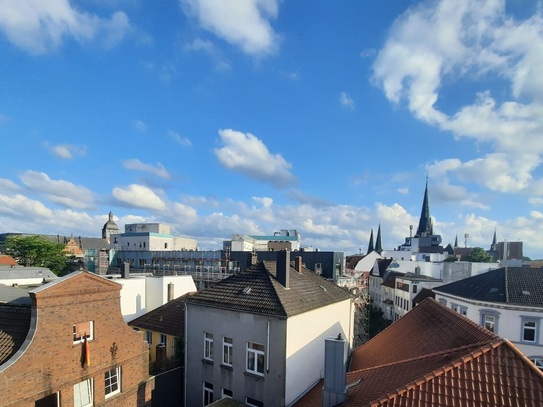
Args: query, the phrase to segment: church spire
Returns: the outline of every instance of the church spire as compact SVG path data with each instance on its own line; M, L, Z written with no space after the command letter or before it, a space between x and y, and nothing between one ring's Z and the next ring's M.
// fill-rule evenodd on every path
M492 251L496 251L497 249L497 244L496 229L495 229L493 237L493 240L490 249Z
M433 230L432 221L430 215L429 205L428 200L428 179L426 179L426 184L423 202L419 223L415 237L427 237L433 234Z
M373 229L372 227L371 232L368 247L367 254L369 254L374 251L373 234Z
M381 232L380 223L379 225L376 240L375 247L375 251L379 253L380 253L383 251L382 244Z
M457 234L455 238L454 248L457 248L458 246L458 239Z

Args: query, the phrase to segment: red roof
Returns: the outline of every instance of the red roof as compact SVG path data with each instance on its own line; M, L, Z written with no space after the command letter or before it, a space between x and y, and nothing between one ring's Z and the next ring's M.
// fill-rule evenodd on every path
M8 255L0 254L0 266L6 266L4 265L13 266L17 266L18 264L14 258Z
M353 353L351 369L347 374L348 398L341 406L372 407L412 406L423 407L476 406L481 407L514 406L533 407L540 406L543 399L543 373L513 345L432 299L427 299L403 317ZM295 406L300 407L321 405L322 382L311 389Z

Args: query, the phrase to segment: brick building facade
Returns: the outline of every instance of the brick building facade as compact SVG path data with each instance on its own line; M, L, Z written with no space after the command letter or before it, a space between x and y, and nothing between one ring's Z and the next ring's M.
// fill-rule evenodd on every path
M149 349L143 338L143 334L132 329L124 322L120 308L120 295L121 285L85 271L79 271L30 291L32 305L30 313L21 314L21 318L30 316L30 328L25 339L16 352L6 360L0 360L0 405L13 407L32 406L46 407L53 406L74 407L99 406L150 406L153 381L149 376Z

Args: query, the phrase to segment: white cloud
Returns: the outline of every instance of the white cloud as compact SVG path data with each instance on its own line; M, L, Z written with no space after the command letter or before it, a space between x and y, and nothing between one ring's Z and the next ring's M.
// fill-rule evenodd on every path
M215 149L215 154L221 165L228 169L240 172L247 176L273 185L282 188L295 184L296 180L290 171L292 164L288 163L280 154L271 154L265 144L255 136L249 133L244 133L230 129L224 130L219 130L219 134L224 147Z
M21 188L11 180L3 178L0 178L0 191L13 191L17 192L21 190Z
M27 217L32 218L51 217L53 211L45 206L44 204L39 201L31 199L21 194L16 194L13 196L9 196L0 194L0 213L7 216L17 218L22 218Z
M274 53L278 47L278 36L271 26L269 21L276 18L278 13L278 0L236 0L226 1L204 0L180 0L186 14L195 17L202 28L214 34L223 40L233 45L240 47L244 52L253 56L263 56Z
M169 179L170 175L166 168L160 163L158 163L154 166L149 164L146 164L137 159L130 159L122 161L124 168L131 170L144 171L165 179Z
M343 106L347 107L352 110L355 106L355 102L354 101L350 96L349 94L345 92L341 92L339 99L340 104Z
M147 130L147 126L144 121L139 120L137 120L132 123L135 130L136 129L137 131L144 132Z
M440 167L444 173L453 173L460 178L473 180L492 190L502 192L517 192L530 189L532 184L537 181L532 175L541 163L540 157L543 153L543 78L538 73L543 62L543 20L539 13L521 22L506 14L505 2L498 0L473 1L465 0L440 0L413 7L396 20L383 47L379 52L373 67L375 83L382 88L387 98L395 104L405 101L412 114L421 121L451 132L458 138L467 138L486 144L492 152L465 162L459 160L445 161ZM440 97L447 97L448 87L459 81L471 81L476 85L483 82L478 79L489 79L501 86L509 86L510 94L499 92L500 101L487 89L480 88L472 104L452 106L452 115L441 108ZM454 100L448 98L446 106L449 110Z
M192 51L201 52L209 56L213 60L215 69L218 71L228 71L232 68L229 63L225 58L221 50L210 41L198 38L189 43L185 45L185 50Z
M124 12L114 12L110 19L104 19L92 14L80 11L73 7L68 0L0 0L0 28L12 43L31 54L43 54L56 49L62 44L63 40L69 37L79 42L85 42L100 38L107 47L113 46L123 39L126 34L130 29L130 22Z
M132 184L125 188L115 187L112 191L112 196L120 203L130 207L139 208L162 211L166 209L166 203L151 189L145 186L134 184Z
M44 194L50 201L68 208L75 208L82 209L94 207L95 199L94 194L88 189L63 180L51 180L48 175L42 172L28 170L21 174L20 178L24 185L31 191Z
M78 155L82 156L86 154L86 147L82 146L77 146L65 144L58 144L60 145L49 146L47 145L50 151L56 156L63 159L73 159L74 155Z
M168 135L176 142L185 147L190 147L192 144L191 140L186 137L182 136L176 132L171 130L168 130Z

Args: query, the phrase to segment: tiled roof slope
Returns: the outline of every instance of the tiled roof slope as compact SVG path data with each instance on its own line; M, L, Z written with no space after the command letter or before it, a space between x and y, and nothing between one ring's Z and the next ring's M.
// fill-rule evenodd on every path
M370 341L356 349L353 354L350 371L369 368L390 363L397 363L403 360L419 358L427 355L498 339L497 335L466 318L458 318L459 314L451 310L432 299L427 299L376 336Z
M348 390L348 399L340 406L349 407L444 407L462 406L493 407L517 406L530 407L540 406L543 399L543 373L507 340L503 340L473 323L466 318L431 299L427 299L376 337L355 351L351 370L347 375L347 383L352 385ZM322 381L308 392L295 406L302 407L321 405ZM395 336L399 339L391 343L386 341ZM422 328L420 334L415 333Z
M187 299L187 303L215 307L244 312L270 315L280 317L288 317L352 298L351 294L345 290L306 269L299 273L291 267L289 289L285 288L276 278L276 262L267 261L255 264L240 273L234 275L204 290Z
M14 355L24 342L29 331L31 318L31 308L26 306L0 305L0 365L1 365Z
M172 300L161 306L129 322L128 325L146 330L162 333L179 337L184 336L185 314L185 303L187 296L185 295Z
M506 303L513 305L543 307L543 268L534 268L508 267L489 271L475 276L441 286L434 289L434 291L473 300L488 302Z

